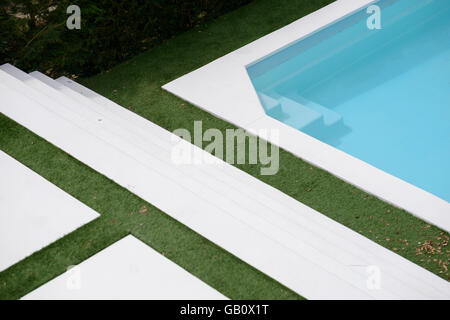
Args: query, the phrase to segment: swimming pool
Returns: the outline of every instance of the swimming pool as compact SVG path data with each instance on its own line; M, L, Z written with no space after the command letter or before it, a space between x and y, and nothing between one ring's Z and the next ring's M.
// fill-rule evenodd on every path
M429 192L450 202L450 0L383 0L375 3L381 10L381 29L370 29L366 26L369 15L365 8L247 67L248 73L266 113L270 116L286 124Z
M448 101L449 82L448 43L448 5L446 0L336 0L330 4L164 85L164 89L195 105L284 149L307 162L319 167L365 191L449 232L450 232L449 167L446 163L449 158ZM369 30L365 22L372 14L365 10L375 5L381 8L381 30ZM277 130L278 137L260 133L269 130Z

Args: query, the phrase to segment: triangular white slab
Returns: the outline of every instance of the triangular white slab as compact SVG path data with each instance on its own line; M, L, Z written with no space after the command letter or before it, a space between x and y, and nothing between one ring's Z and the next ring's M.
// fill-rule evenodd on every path
M96 218L99 214L46 180L5 153L0 150L0 272L28 256Z
M191 274L133 236L128 236L114 244L27 295L22 299L150 299L165 300L194 299L221 300L227 298Z

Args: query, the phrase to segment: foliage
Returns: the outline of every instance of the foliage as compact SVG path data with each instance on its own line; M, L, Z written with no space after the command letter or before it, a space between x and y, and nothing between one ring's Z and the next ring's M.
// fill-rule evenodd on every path
M181 0L81 0L77 1L59 0L0 0L0 64L9 62L27 71L38 70L51 74L81 75L88 76L109 69L114 65L154 46L164 40L246 3L251 0L197 0L193 1ZM81 30L69 30L66 26L66 21L69 16L65 11L70 4L77 4L81 10Z

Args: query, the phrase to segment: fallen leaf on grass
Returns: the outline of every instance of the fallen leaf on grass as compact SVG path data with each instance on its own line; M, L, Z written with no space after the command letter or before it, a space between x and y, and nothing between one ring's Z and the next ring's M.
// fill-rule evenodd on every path
M147 212L147 208L145 205L141 207L139 211L139 213L143 214L143 213Z

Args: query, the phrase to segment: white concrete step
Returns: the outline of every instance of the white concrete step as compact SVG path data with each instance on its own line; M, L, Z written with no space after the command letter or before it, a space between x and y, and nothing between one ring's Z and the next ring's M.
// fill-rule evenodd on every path
M25 97L29 95L37 99L36 92L28 88L23 88L24 84L15 78L5 79L5 75L0 71L0 82L8 82L9 90L0 84L0 90L7 103L2 106L2 112L63 149L72 155L158 207L180 221L222 246L251 264L267 273L275 276L282 271L277 261L283 261L282 256L293 256L289 264L282 263L284 267L293 270L280 274L281 279L285 277L290 278L294 270L310 270L305 274L297 275L294 281L306 286L305 282L311 282L307 287L312 286L312 290L320 292L320 296L336 296L343 286L351 290L351 286L346 283L339 284L340 280L336 275L327 273L325 269L321 276L323 280L319 283L312 283L307 274L322 267L313 264L303 257L293 255L291 251L240 221L226 214L222 209L215 207L190 190L184 189L174 182L156 175L146 167L123 154L104 140L97 137L87 128L82 129L64 118L64 114L58 116L54 111L58 109L51 99L43 98L45 106ZM349 293L354 298L369 297L355 290ZM205 219L212 219L210 223L198 219L194 220L195 216L200 214ZM84 121L72 116L82 125L87 125ZM266 255L267 249L271 253L268 261ZM242 246L242 241L248 245ZM229 237L232 231L234 236ZM63 111L62 107L59 112Z
M0 272L78 228L83 225L97 218L99 214L43 178L5 153L0 150Z
M80 161L94 163L93 167L157 206L206 237L308 298L321 297L390 297L423 297L443 293L441 279L362 237L246 174L229 165L223 165L219 168L212 166L190 166L177 176L177 180L160 182L167 179L167 170L174 171L180 168L169 163L169 168L159 165L158 173L166 175L157 179L142 181L150 168L142 169L142 178L130 177L124 178L118 173L109 176L101 161L94 162L92 156L80 151ZM145 150L135 151L140 148L127 141L114 136L115 126L106 121L102 127L92 119L75 116L68 121L76 123L77 127L99 137L123 153L128 154L127 162L117 163L116 172L122 170L134 172L133 167L137 157L158 163ZM121 107L98 98L95 94L79 90L86 97L105 106L111 106L111 112L103 115L112 118L112 113L131 120L126 131L133 127L140 127L147 137L157 137L165 152L171 148L170 133ZM367 277L363 266L381 264L386 276L385 291L367 292L365 281ZM160 184L169 193L173 193L172 202L182 202L182 206L176 206L160 193L150 194L146 191L154 184ZM295 266L307 273L304 277L288 271ZM64 141L60 147L71 153L74 147ZM201 174L205 169L213 180L203 176L195 181L196 176ZM199 214L186 215L185 211L193 209ZM239 234L230 236L231 230L242 230ZM15 82L16 90L26 90ZM311 277L314 273L322 275L316 279ZM331 278L331 285L326 283L325 278ZM340 282L349 282L351 289ZM175 187L175 193L170 187L171 182ZM186 196L196 200L190 203ZM348 295L341 296L344 288ZM52 105L47 99L44 105ZM331 291L330 286L335 287L337 291ZM230 225L230 230L225 229L225 225ZM191 205L182 210L183 205ZM425 277L429 283L423 284ZM248 244L242 248L242 242ZM141 182L138 187L135 182ZM178 195L184 200L177 199Z
M227 298L203 282L163 256L147 245L132 236L127 236L73 268L23 297L22 300L104 300L129 300L133 299L158 300L223 300Z

